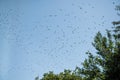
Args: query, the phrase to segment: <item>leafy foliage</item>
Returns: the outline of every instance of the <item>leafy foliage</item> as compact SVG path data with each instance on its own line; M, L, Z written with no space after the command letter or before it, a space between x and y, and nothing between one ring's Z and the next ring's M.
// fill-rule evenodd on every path
M45 73L43 78L41 79L39 79L37 76L35 80L81 80L83 79L81 77L76 75L75 73L70 70L63 70L65 71L58 74L54 74L51 70L49 73Z
M102 36L102 35L99 31L97 34L94 39L94 43L92 43L96 50L97 50L96 54L98 55L94 56L91 54L93 53L87 52L88 56L88 59L85 59L84 63L83 61L83 68L80 69L80 74L85 75L83 76L85 80L120 80L120 73L119 75L120 71L120 21L114 21L113 24L114 25L113 30L109 31L111 30L106 30L107 35L106 36Z

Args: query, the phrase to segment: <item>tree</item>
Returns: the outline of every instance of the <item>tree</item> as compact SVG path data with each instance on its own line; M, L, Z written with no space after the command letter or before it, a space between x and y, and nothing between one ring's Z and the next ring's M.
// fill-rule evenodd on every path
M115 21L111 23L114 25L113 30L106 30L107 35L106 36L102 36L102 35L99 31L97 34L94 39L94 42L92 44L95 48L97 50L96 55L95 57L92 53L88 52L87 51L88 57L88 59L85 59L84 63L83 61L83 68L79 69L79 73L82 74L84 79L87 80L120 80L120 21ZM120 10L120 6L117 6L116 9L119 10Z
M113 44L112 48L113 46L111 53L112 51L112 55L110 57L111 59L106 62L107 66L106 64L106 72L105 70L106 74L105 72L106 78L106 79L113 80L120 80L120 21L115 21L113 22L114 28L113 33L114 31L113 36ZM120 11L120 5L115 8ZM109 65L111 66L108 66Z
M37 77L36 76L35 80L81 80L83 79L79 76L76 76L76 74L70 70L63 70L65 71L58 74L54 74L51 70L49 73L46 73L44 74L42 79L40 79Z

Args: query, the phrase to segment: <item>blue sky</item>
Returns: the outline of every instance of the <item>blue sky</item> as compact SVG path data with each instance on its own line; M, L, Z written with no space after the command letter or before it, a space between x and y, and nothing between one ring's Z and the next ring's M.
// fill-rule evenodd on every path
M86 57L85 52L90 51L95 53L95 49L92 47L91 42L93 42L93 39L95 35L98 31L101 31L104 35L106 29L111 29L112 25L111 22L119 19L117 15L116 14L115 7L119 2L119 0L28 0L0 0L0 80L34 80L35 77L39 75L40 77L46 72L51 71L55 71L53 72L58 73L66 69L72 69L72 70L77 66L81 67L81 62L83 62Z

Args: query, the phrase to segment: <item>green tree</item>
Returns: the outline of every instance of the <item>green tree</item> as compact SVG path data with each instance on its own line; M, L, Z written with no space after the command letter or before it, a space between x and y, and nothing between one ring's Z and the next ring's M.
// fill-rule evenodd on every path
M115 21L112 23L114 26L112 30L108 30L106 31L107 35L105 36L103 36L99 31L97 34L94 39L94 42L92 43L96 50L97 50L96 55L91 54L93 53L87 52L88 56L88 59L85 59L84 63L83 61L83 68L79 69L79 73L82 74L84 79L87 80L120 80L120 21ZM120 10L120 6L117 6L116 9L119 10Z
M106 70L105 71L106 79L113 80L120 80L120 21L114 21L113 23L114 27L112 28L114 28L112 32L113 32L112 36L113 34L112 39L113 40L112 43L113 45L111 49L111 53L112 53L110 57L106 62ZM116 9L120 11L120 6L117 6Z
M120 21L117 22L113 22L113 23L115 26L113 30L109 31L107 29L107 36L102 36L102 35L99 31L97 34L94 39L94 42L92 43L96 50L97 50L96 55L94 55L88 51L86 54L88 54L88 58L86 59L85 60L82 64L83 64L83 68L78 68L79 70L79 74L82 75L85 80L120 80L120 73L119 75L120 71L120 25L119 27Z
M82 80L82 78L81 77L76 75L75 73L70 70L63 70L65 71L58 74L54 74L51 70L49 73L46 73L44 74L42 79L39 79L39 77L36 77L35 80Z

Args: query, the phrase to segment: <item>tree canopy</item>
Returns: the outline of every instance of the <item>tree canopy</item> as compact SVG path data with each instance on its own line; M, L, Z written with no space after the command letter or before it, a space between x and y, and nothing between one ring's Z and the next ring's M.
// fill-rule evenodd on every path
M52 71L48 71L50 72L44 74L42 79L39 79L39 77L36 77L35 80L82 80L82 78L81 77L76 75L76 73L71 71L72 70L63 70L65 71L58 74L54 74Z

